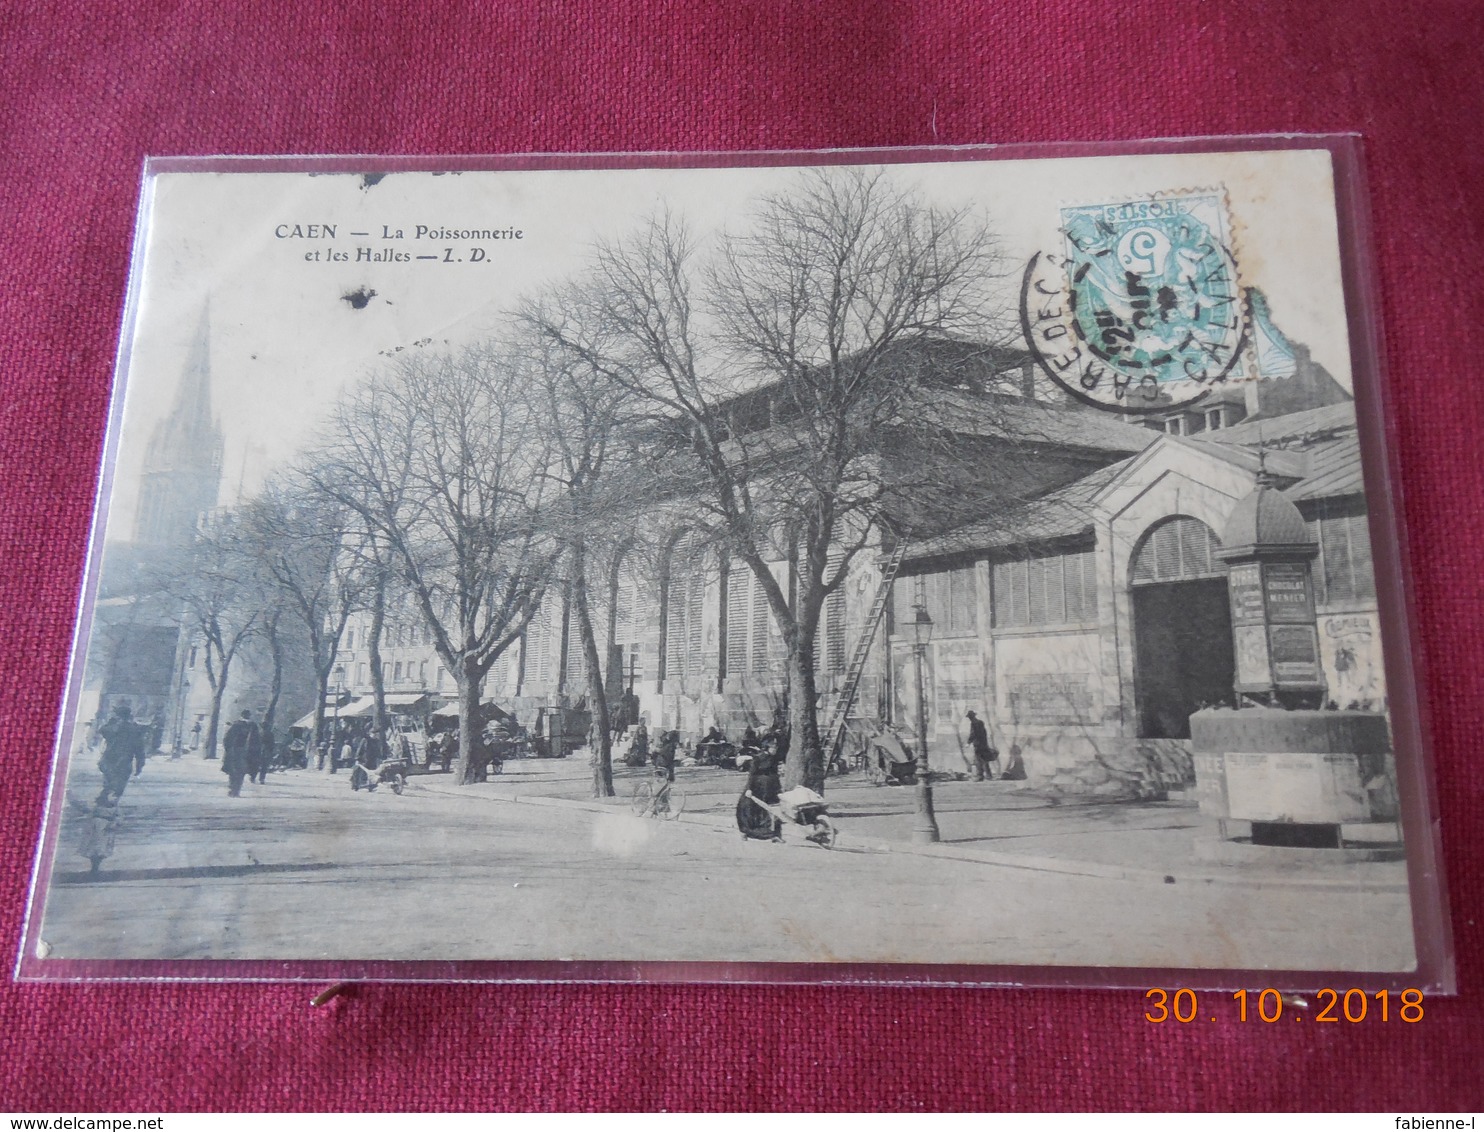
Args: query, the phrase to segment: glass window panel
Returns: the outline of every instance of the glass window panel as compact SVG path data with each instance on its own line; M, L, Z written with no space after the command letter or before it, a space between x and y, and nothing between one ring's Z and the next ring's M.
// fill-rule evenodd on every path
M1355 593L1358 598L1374 598L1376 593L1372 552L1367 515L1363 513L1348 517L1351 555Z
M1328 601L1344 601L1354 598L1353 569L1349 532L1344 518L1326 518L1321 520L1321 551L1323 563L1324 586Z
M748 652L748 633L750 625L750 572L744 563L733 562L728 573L726 655L728 674L741 674L747 670Z
M965 567L954 570L949 577L950 592L949 599L949 627L952 632L969 633L974 632L977 626L975 585L975 573L973 567Z
M769 666L771 612L764 590L754 574L749 578L752 594L751 627L751 664L753 673L766 673ZM775 578L778 572L774 569Z
M688 598L686 614L687 624L687 673L700 673L703 669L703 618L706 578L700 562L693 562L692 572L688 580Z
M1028 602L1027 623L1032 624L1044 624L1046 620L1046 596L1045 592L1046 582L1045 559L1033 559L1028 561Z
M549 682L552 678L555 659L553 655L554 631L552 613L552 602L549 598L542 603L538 633L539 647L539 678L543 681Z
M846 615L845 584L843 583L827 596L825 607L825 657L824 672L841 673L845 667L845 621ZM839 568L842 558L840 554L833 554L829 557L826 577L831 579Z
M1065 601L1065 620L1069 623L1079 623L1086 620L1083 598L1083 554L1073 554L1062 557Z
M666 649L665 677L684 675L685 669L685 584L683 580L672 577L667 587L665 639Z
M1205 572L1209 562L1204 560L1203 551L1205 547L1204 525L1197 526L1187 521L1177 519L1171 526L1175 532L1180 545L1181 568L1179 577L1193 577Z
M1009 574L1010 563L998 562L993 565L991 573L991 592L994 622L998 628L1010 624L1009 598L1010 587Z
M1311 572L1316 604L1323 605L1328 602L1327 589L1325 582L1325 560L1322 518L1316 517L1306 521L1310 538L1321 547L1319 555L1314 559Z
M1046 577L1046 622L1052 624L1061 624L1067 622L1064 582L1065 565L1067 557L1058 555L1043 560Z
M1180 559L1178 530L1174 522L1164 524L1155 531L1151 541L1154 559L1154 573L1156 578L1162 581L1180 578Z

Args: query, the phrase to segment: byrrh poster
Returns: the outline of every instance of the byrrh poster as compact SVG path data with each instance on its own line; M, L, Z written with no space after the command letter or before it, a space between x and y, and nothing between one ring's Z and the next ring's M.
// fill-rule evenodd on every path
M1124 983L1153 968L1210 986L1237 972L1342 972L1363 988L1445 984L1426 797L1378 428L1381 406L1354 215L1349 142L1293 139L1049 157L1023 150L472 161L165 160L148 167L91 558L21 964L22 977L790 978Z

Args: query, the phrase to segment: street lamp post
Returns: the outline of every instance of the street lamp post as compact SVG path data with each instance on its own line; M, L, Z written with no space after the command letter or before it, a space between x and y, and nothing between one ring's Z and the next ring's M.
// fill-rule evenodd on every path
M189 680L182 675L177 689L175 717L172 723L172 734L170 759L175 762L183 757L184 745L184 719L187 713L187 699L191 685Z
M337 667L335 674L336 678L335 699L333 706L333 718L329 744L329 773L333 774L337 771L336 764L340 739L339 712L341 701L343 697L342 680L343 670Z
M927 725L924 674L925 653L933 632L933 623L925 607L923 578L918 577L916 589L915 617L911 624L913 641L917 710L916 809L911 839L915 843L936 843L941 839L934 812L927 746Z

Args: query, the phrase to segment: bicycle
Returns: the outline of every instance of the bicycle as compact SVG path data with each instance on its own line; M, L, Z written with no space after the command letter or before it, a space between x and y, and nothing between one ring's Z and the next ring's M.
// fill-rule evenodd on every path
M683 812L686 795L669 780L668 773L664 768L656 768L651 775L635 784L631 799L631 809L636 816L651 817L662 820L675 820Z

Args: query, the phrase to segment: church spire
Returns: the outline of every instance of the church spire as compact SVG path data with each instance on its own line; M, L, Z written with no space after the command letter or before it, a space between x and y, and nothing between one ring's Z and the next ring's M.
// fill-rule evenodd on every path
M203 306L170 413L155 425L146 453L135 533L136 542L177 545L189 542L200 514L215 507L220 486L223 438L212 412L210 311L208 300Z

